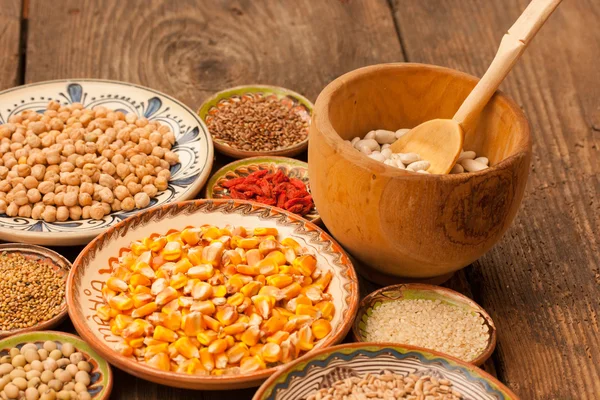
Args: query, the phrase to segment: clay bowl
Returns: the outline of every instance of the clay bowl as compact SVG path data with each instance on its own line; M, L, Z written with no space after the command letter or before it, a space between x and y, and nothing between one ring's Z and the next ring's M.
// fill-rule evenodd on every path
M451 381L453 389L463 394L463 398L473 400L518 400L517 396L495 378L478 368L452 357L436 352L416 347L396 345L389 343L351 343L320 350L306 355L275 374L261 386L252 400L296 400L305 399L311 394L321 389L330 388L334 382L348 378L365 376L369 374L380 374L387 370L399 375L405 376L409 374L430 376Z
M279 99L288 103L292 112L299 114L304 120L310 123L313 104L306 98L298 93L288 89L281 87L265 85L245 85L227 89L217 93L203 103L198 111L199 116L206 123L218 113L219 108L229 102L238 100L244 96L275 96ZM306 150L308 146L308 135L305 140L282 149L269 151L246 151L232 147L227 142L217 139L212 135L213 143L215 148L223 154L237 159L258 156L279 156L292 157Z
M464 148L489 158L491 167L480 172L451 175L432 175L418 174L391 167L371 159L344 142L358 136L363 137L369 130L411 128L433 118L451 118L476 83L476 78L454 70L430 65L397 63L371 66L352 71L336 79L321 92L315 105L309 143L309 174L314 201L324 223L339 243L369 269L358 270L368 278L386 286L402 278L435 278L438 282L446 279L455 271L477 260L499 240L515 217L524 193L531 157L530 125L517 104L501 92L496 93L484 110L476 126L466 132Z
M478 366L483 364L491 355L495 349L497 338L496 328L492 319L484 309L471 299L455 291L443 287L423 284L400 284L386 287L376 290L368 295L361 301L352 329L354 339L359 342L369 342L366 338L366 325L373 309L379 306L384 302L393 301L400 301L408 299L418 299L438 301L460 308L472 314L479 314L483 319L488 328L490 335L487 345L475 359L471 360L462 360Z
M4 253L9 257L14 254L20 254L24 257L51 266L54 271L66 281L72 264L65 258L59 254L49 249L34 245L14 243L7 243L5 244L0 244L0 255ZM66 300L63 300L59 313L49 320L43 321L33 326L25 328L6 331L0 329L0 339L9 336L34 331L40 331L50 329L56 326L64 320L67 315L67 305Z
M10 349L14 347L20 348L27 343L34 343L38 348L42 348L45 341L53 341L57 344L57 348L60 349L64 343L71 343L75 348L77 352L81 352L85 360L91 365L92 369L90 373L90 385L88 388L88 392L93 400L105 400L109 398L113 384L113 378L111 369L108 363L103 359L86 343L79 337L71 334L53 331L47 331L43 332L31 332L23 333L9 337L0 341L0 357L8 355Z
M285 157L272 157L253 157L234 161L226 165L213 174L206 187L205 198L211 198L218 199L231 198L229 190L222 185L230 179L249 176L248 175L259 170L266 170L272 173L281 170L287 177L300 179L307 186L307 190L310 192L307 163L296 159ZM310 211L302 217L316 224L319 224L320 218L314 205Z
M315 344L315 350L339 343L349 331L358 305L358 283L354 268L342 248L328 235L315 225L300 217L282 210L251 202L228 200L195 200L149 209L123 221L100 235L83 250L75 262L67 283L67 301L71 319L77 331L93 348L113 365L138 377L161 384L188 389L221 390L259 386L262 382L283 366L278 366L247 374L212 376L190 375L183 373L161 371L133 358L121 355L115 348L124 339L111 333L108 322L102 321L96 314L96 309L103 301L101 289L118 262L118 257L126 252L130 243L156 233L164 234L172 230L182 230L186 227L207 224L223 227L227 225L243 226L249 229L257 227L276 227L281 238L292 237L308 252L315 255L319 267L332 272L333 276L328 291L332 295L336 313L331 322L332 332Z

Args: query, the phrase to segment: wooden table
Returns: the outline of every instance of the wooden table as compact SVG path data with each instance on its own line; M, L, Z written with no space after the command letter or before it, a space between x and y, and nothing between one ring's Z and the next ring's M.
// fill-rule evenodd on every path
M502 35L526 6L527 0L303 0L284 1L146 0L0 0L0 85L2 89L26 83L61 78L106 78L142 84L171 94L196 109L207 96L224 88L247 83L275 84L297 90L313 100L327 83L347 71L370 64L405 61L444 65L481 76L492 59ZM447 285L474 297L494 318L499 332L498 349L485 367L524 399L597 399L600 394L600 338L598 316L600 308L600 181L599 177L600 99L600 28L600 2L596 0L564 1L502 86L523 107L533 127L533 159L528 188L519 215L503 240L481 259L456 275ZM250 399L254 390L219 392L192 392L151 384L116 370L113 399ZM80 249L65 248L61 250L73 260ZM362 281L365 294L374 287ZM215 166L229 161L219 155Z

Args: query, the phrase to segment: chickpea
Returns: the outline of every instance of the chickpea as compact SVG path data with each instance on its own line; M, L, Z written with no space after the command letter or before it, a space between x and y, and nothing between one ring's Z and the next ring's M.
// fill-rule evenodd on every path
M57 208L56 215L56 220L62 222L66 221L69 217L69 209L65 206L60 206Z
M127 197L121 201L121 206L122 210L126 211L130 211L134 209L135 207L135 200L131 197Z
M74 172L70 172L65 175L64 183L61 179L61 183L74 186L80 184L80 175Z
M54 192L50 192L46 194L45 194L42 199L43 204L48 205L52 205L56 204L54 202L55 193Z
M33 204L40 202L42 198L40 191L36 188L32 188L27 191L26 195L29 202Z
M7 159L3 159L4 161L4 166L5 166L10 169L14 166L17 165L17 160L14 158L11 158Z
M78 201L79 205L83 207L86 206L90 206L92 203L92 196L88 193L79 193L78 197Z
M158 191L156 187L153 185L149 184L144 186L143 186L142 190L149 198L153 198L157 195Z
M117 175L123 179L129 175L131 171L129 165L123 164L117 164L116 167L116 171Z
M49 193L53 193L55 188L55 183L51 181L45 180L39 184L37 189L41 194L45 195ZM0 190L2 190L1 187Z
M100 204L96 204L91 206L90 211L90 217L94 219L99 220L103 218L105 213L104 214L104 209Z
M68 207L72 207L78 204L78 193L74 192L66 192L64 196L63 201L65 206Z
M123 155L117 153L112 157L111 162L118 167L119 165L124 163L125 161L125 157L124 159Z
M43 203L36 203L32 210L31 214L31 218L38 220L42 219L43 212L45 207Z
M19 388L13 383L8 383L4 388L4 392L8 398L13 399L14 399L18 398L19 394Z
M87 219L91 218L90 214L91 210L91 206L89 205L82 207L82 219Z
M112 178L116 172L116 168L114 164L111 162L106 161L102 166L102 171L106 174L110 176Z
M164 176L160 176L160 174L154 181L154 185L157 189L159 191L163 191L167 189L168 187L168 181Z
M0 200L0 213L6 213L8 205L6 201L4 200Z
M137 166L135 172L135 173L139 180L140 180L145 176L149 175L150 173L150 171L144 166Z
M171 166L176 164L179 163L179 157L177 154L172 151L167 151L164 156L164 160L168 162Z
M142 186L139 184L133 181L131 181L126 184L127 189L129 190L130 194L135 196L137 194L142 190Z
M29 175L24 178L23 185L28 189L30 189L37 188L39 184L38 180L34 177Z
M147 175L143 177L141 181L142 186L148 185L152 185L154 181L155 177L151 175Z
M170 164L166 161L163 159L164 160L160 160L160 167L163 169L170 169Z
M31 176L37 180L38 181L43 180L46 170L45 166L37 164L38 165L34 165L31 169ZM0 177L2 177L1 170L4 167L0 167Z
M148 194L144 192L139 192L134 196L134 200L137 208L140 209L144 208L148 206L150 202L150 198Z
M104 173L105 174L101 174L99 180L99 184L107 188L112 189L116 186L116 181L111 175Z
M162 140L162 134L157 131L153 131L149 136L149 140L151 144L155 146L152 151L152 154L162 158L162 155L165 151L160 147L158 147L160 144ZM155 154L153 153L158 149L159 149L163 150L162 154L161 155Z
M66 162L62 162L59 166L61 174L62 173L69 172L73 172L75 169L75 165L65 161Z
M53 151L46 154L46 160L49 165L56 165L60 164L61 160L61 157L58 151Z
M55 222L56 220L57 215L57 211L55 207L51 205L47 205L44 210L42 214L42 217L44 221L49 222Z
M28 201L27 194L25 190L19 190L14 193L14 203L18 206L22 206L28 203Z
M18 216L21 217L26 218L30 218L32 213L32 209L31 205L27 204L26 205L20 206L18 212Z
M111 189L107 187L104 187L103 189L99 191L99 195L102 202L111 203L113 202L114 198L114 197L113 193Z
M121 185L118 185L114 190L114 195L117 199L121 201L125 198L131 195L129 191L125 186Z
M7 179L3 179L5 180L0 181L0 191L5 192L5 193L11 190L12 186L8 180Z

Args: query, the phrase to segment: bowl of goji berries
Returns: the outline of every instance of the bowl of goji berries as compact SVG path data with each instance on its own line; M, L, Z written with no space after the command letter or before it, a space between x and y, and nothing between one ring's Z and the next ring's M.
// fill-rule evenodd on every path
M235 161L218 170L210 179L206 188L206 198L223 199L234 199L247 200L278 207L301 216L314 223L319 223L320 219L311 196L308 175L308 166L306 162L286 157L253 157Z

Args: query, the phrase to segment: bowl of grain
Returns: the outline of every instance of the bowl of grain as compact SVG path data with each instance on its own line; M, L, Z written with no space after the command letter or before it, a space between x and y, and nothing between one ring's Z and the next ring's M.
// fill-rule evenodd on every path
M449 355L475 365L481 365L490 357L495 348L497 335L494 322L485 310L471 299L455 291L438 286L422 284L400 284L382 288L371 293L361 301L352 329L353 335L356 341L394 343L425 348Z
M227 89L217 93L203 103L198 111L199 116L205 121L212 137L215 148L223 154L236 158L242 158L258 156L283 156L292 157L306 150L308 143L308 133L313 105L308 99L298 93L282 87L263 85L246 85Z
M67 306L65 298L66 281L72 264L61 255L49 249L33 245L13 243L0 244L0 338L31 331L40 331L49 329L59 324L67 315Z
M316 101L310 132L308 163L312 194L322 220L334 237L366 267L358 270L367 278L386 285L399 278L446 279L455 271L475 261L498 242L513 220L521 203L527 180L531 155L530 126L519 106L501 91L496 93L483 111L476 125L466 131L463 157L471 161L461 163L462 173L436 175L418 172L426 170L424 160L387 158L383 146L393 141L399 129L410 129L430 119L451 117L476 84L477 78L458 71L431 65L398 63L371 66L352 71L331 82L321 93ZM375 137L364 139L373 130Z
M294 400L301 399L310 400L329 399L333 400L352 399L398 399L458 400L462 399L479 400L518 400L517 396L499 381L479 368L443 354L415 347L394 344L362 343L351 343L320 350L305 356L271 376L256 393L252 400Z

